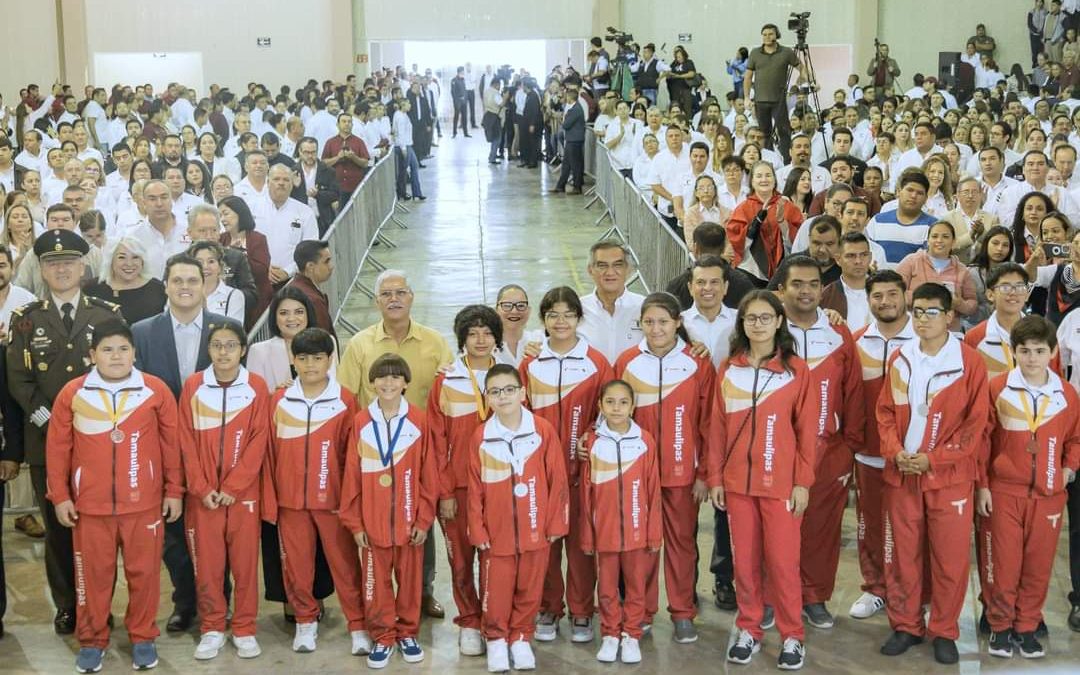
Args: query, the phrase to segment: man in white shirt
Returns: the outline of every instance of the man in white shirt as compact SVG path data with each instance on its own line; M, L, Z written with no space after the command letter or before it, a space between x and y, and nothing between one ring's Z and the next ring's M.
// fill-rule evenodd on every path
M684 131L674 124L667 129L665 136L666 148L658 152L652 160L650 174L648 181L654 193L658 196L657 211L673 225L675 221L672 200L680 188L682 175L690 169L689 147L683 143Z
M764 146L765 137L759 126L751 125L746 128L745 135L747 143L755 143L761 150L760 154L762 159L771 163L775 170L780 170L785 165L782 156L777 152Z
M930 123L924 122L915 125L913 129L913 139L916 146L901 154L897 162L894 170L897 177L906 169L911 167L920 168L927 157L931 155L943 152L942 148L936 144L936 135L933 127Z
M732 155L721 160L722 180L717 179L717 202L730 212L734 211L735 207L745 199L748 194L748 189L743 180L746 174L746 165L740 157Z
M33 170L41 172L45 165L47 148L44 147L43 136L41 132L35 129L29 129L23 133L23 150L15 157L14 162L22 169Z
M721 178L715 175L709 167L709 150L707 144L703 142L696 142L691 144L689 154L690 169L682 173L679 184L676 191L672 193L672 204L674 214L681 224L685 216L685 211L693 202L696 183L699 177L703 175L711 175L717 184L722 182Z
M780 169L777 173L777 186L780 191L790 173L795 167L809 170L811 175L812 192L816 194L826 189L833 183L829 171L822 167L811 163L811 142L809 137L801 133L792 137L790 151L791 163ZM747 167L748 171L752 167Z
M989 134L989 147L998 148L1002 155L1002 167L1010 166L1022 160L1022 155L1011 149L1013 131L1007 122L996 122L991 126ZM967 161L966 171L978 177L982 177L982 151Z
M595 243L591 248L588 271L595 284L594 292L581 298L585 317L578 327L578 334L602 353L612 364L625 350L642 342L643 334L640 324L640 314L644 296L628 290L626 284L631 265L628 252L621 244L608 240Z
M0 184L8 194L15 189L15 164L13 160L13 155L14 149L10 139L5 136L0 136Z
M149 180L143 191L143 199L148 221L134 227L128 231L127 235L139 240L143 245L147 253L143 264L153 277L161 279L164 272L166 261L172 256L187 250L191 243L190 238L187 233L187 221L177 219L173 211L173 202L170 189L163 180Z
M253 214L263 209L268 198L268 185L267 178L270 167L268 158L262 150L254 150L246 154L244 163L246 176L236 184L233 191L235 196L239 196L247 203Z
M1047 177L1049 167L1047 157L1041 151L1030 151L1024 155L1023 166L1023 181L1013 185L1004 191L994 212L1002 223L1012 223L1018 205L1023 196L1033 191L1041 192L1049 197L1058 211L1066 215L1074 223L1078 215L1065 188L1049 183Z
M11 327L10 316L14 310L37 299L31 292L12 283L14 272L13 261L11 251L8 247L4 246L0 248L0 341L6 342L7 335Z
M202 199L186 191L186 183L184 171L181 167L174 167L170 166L163 171L162 179L169 188L173 204L172 210L178 222L186 223L188 211L195 205L206 202Z
M268 183L268 198L258 213L254 213L257 230L266 236L271 259L270 280L276 285L286 282L296 271L296 265L293 259L293 252L299 241L319 239L318 225L310 207L306 204L291 198L292 186L292 171L282 163L270 168Z
M723 303L731 270L730 266L718 256L710 255L697 259L691 269L691 276L688 285L694 304L682 313L683 324L693 342L702 344L708 349L713 366L717 368L729 353L729 340L734 327L737 313L735 309L726 307Z
M77 107L78 103L74 95L68 94L63 97L64 111L54 123L54 129L64 122L74 125L80 118L77 112Z
M107 151L109 147L108 126L109 122L104 109L107 99L106 89L98 87L93 90L92 97L87 103L83 110L83 116L86 122L93 146L103 151Z
M73 127L72 138L76 145L77 151L76 157L81 161L92 159L96 161L103 167L105 163L104 156L101 151L91 145L91 139L86 124L80 122Z
M993 146L989 146L980 151L976 157L981 169L981 178L980 182L984 196L983 208L992 213L997 213L1005 191L1019 182L1015 179L1004 176L1005 156L1001 149Z

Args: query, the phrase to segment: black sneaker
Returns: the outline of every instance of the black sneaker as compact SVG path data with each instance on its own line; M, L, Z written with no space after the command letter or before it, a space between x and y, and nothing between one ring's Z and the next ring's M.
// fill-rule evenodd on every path
M733 586L730 582L717 582L714 588L715 597L714 602L719 609L729 611L735 611L737 608L737 600L735 590Z
M775 615L774 610L771 606L765 605L763 612L763 617L760 623L760 628L764 631L772 629L775 625Z
M1013 655L1013 644L1012 644L1014 637L1012 629L999 632L992 632L990 638L988 648L988 653L993 656L1004 658L1011 658Z
M1067 622L1070 629L1076 632L1080 632L1080 604L1073 604L1070 611Z
M1035 636L1040 639L1044 639L1048 638L1048 628L1045 621L1040 621L1035 631Z
M746 664L750 663L752 656L760 650L760 644L747 630L740 630L736 642L728 651L727 660L734 663L741 664Z
M985 606L983 608L979 619L978 628L979 633L983 635L989 635L992 633L992 629L988 620Z
M778 668L782 670L797 670L802 668L805 656L805 648L802 642L796 638L788 638L784 641L781 653L778 659Z
M1030 659L1041 658L1045 656L1045 651L1043 647L1036 637L1034 632L1027 632L1018 634L1017 639L1021 656Z
M828 629L834 627L834 619L824 603L811 603L813 604L804 605L802 615L812 627L822 629Z
M933 647L934 657L937 662L946 665L951 665L959 662L959 654L956 646L955 641L941 637L936 637L933 641Z
M892 634L880 649L880 653L887 656L897 656L904 653L911 647L923 643L922 637L901 631L894 631Z

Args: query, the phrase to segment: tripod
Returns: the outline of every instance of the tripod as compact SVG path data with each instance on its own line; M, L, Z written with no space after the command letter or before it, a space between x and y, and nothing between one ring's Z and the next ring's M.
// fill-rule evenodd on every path
M807 32L798 30L796 43L793 48L800 66L800 71L805 69L808 89L808 95L812 101L814 111L818 118L818 125L817 130L825 144L826 155L830 156L829 140L825 134L825 121L822 114L816 79L816 73L813 63L810 49L806 41ZM790 82L794 67L789 65L786 82Z

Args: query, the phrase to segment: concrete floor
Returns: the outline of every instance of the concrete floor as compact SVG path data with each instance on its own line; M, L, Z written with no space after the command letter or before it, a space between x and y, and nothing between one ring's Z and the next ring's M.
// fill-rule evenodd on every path
M544 169L529 171L511 166L489 167L479 131L472 139L444 139L422 174L427 203L409 202L412 213L403 217L410 229L386 231L399 248L378 250L379 261L408 272L416 293L415 319L449 334L453 315L466 303L494 301L497 288L511 282L525 286L535 304L548 287L566 283L585 293L591 288L585 269L588 247L602 232L593 226L598 210L583 211L583 198L545 195L556 177ZM1052 637L1047 641L1048 657L1038 662L1004 661L985 656L985 641L975 639L976 601L970 593L961 622L961 665L947 669L934 663L928 647L919 647L897 660L880 656L877 649L888 634L887 620L881 615L865 621L847 619L846 610L859 593L854 512L846 513L838 588L830 607L838 615L837 626L829 632L808 628L806 673L874 673L979 672L1080 673L1080 636L1066 629L1068 578L1063 536L1045 613ZM767 634L763 651L749 667L729 666L724 660L734 615L714 608L706 562L712 545L711 512L702 509L699 545L704 559L699 590L703 604L698 622L701 639L694 645L674 645L669 620L658 614L654 636L643 641L643 662L637 666L604 666L595 660L596 645L572 645L566 636L536 649L539 670L568 673L592 673L626 669L636 672L731 673L775 672L779 636L773 630ZM0 642L0 673L72 673L77 641L56 636L51 630L52 609L45 582L42 545L14 532L9 517L4 524L9 606L5 622L7 634ZM349 656L347 632L333 597L328 618L321 627L319 649L314 654L298 655L290 651L292 631L281 618L280 606L263 602L259 626L262 657L241 662L229 645L214 662L196 662L191 658L198 635L162 636L158 642L161 673L340 673L366 669L362 659ZM485 659L459 657L449 577L440 535L436 595L447 608L448 619L423 622L420 639L428 655L424 663L409 667L395 655L390 672L485 673ZM130 647L122 627L118 627L105 661L105 672L126 672L130 667ZM346 311L357 326L366 326L378 317L370 301L357 293ZM168 581L164 582L159 618L162 626L170 611ZM121 580L113 607L119 619L128 597Z

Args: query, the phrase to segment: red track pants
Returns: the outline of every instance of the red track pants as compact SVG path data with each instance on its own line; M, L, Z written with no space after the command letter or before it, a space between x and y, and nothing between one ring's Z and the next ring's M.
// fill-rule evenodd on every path
M883 524L883 495L884 489L883 470L856 461L855 476L857 495L856 507L857 519L857 539L859 564L864 583L861 590L882 598L886 598L883 558L884 529Z
M699 506L692 496L692 485L679 487L661 488L661 501L663 536L663 556L665 585L668 601L668 610L673 620L694 619L698 613L694 601L697 561L697 525ZM659 572L659 556L655 556L646 580L645 611L645 623L650 623L658 610L659 596L658 582Z
M347 620L349 631L365 630L365 620L360 589L358 550L352 535L334 512L327 510L296 510L280 507L278 518L278 530L281 547L282 568L286 594L295 611L297 623L311 623L316 622L319 610L317 602L312 593L316 539L321 541L341 608Z
M602 636L620 637L623 632L636 639L640 639L642 635L641 627L645 616L645 577L647 572L656 566L657 553L643 548L624 552L596 552L599 604ZM624 583L624 596L620 602L619 585L620 577Z
M1040 622L1050 580L1057 546L1064 520L1067 493L1063 492L1052 497L1028 498L999 493L992 493L992 512L989 521L992 545L987 552L988 563L988 575L992 581L987 612L992 629L998 632L1013 628L1018 632L1034 632Z
M474 564L476 557L476 550L469 542L467 534L467 488L456 488L454 494L457 504L457 514L453 520L439 519L443 531L448 561L451 568L453 597L459 613L453 622L460 627L481 629L481 607L475 579Z
M230 624L234 636L255 636L259 600L258 567L261 527L259 505L257 500L239 500L230 506L221 506L212 510L205 508L200 500L190 496L186 501L184 520L186 530L185 534L195 574L198 608L201 621L200 632L224 631L226 626L226 613L228 604L223 591L226 566L230 570L233 580L234 613Z
M76 632L81 647L108 648L110 630L108 625L117 569L117 551L123 552L123 568L128 587L128 604L125 616L125 625L132 643L153 641L160 634L155 622L159 605L161 559L165 524L158 508L153 508L137 513L115 516L95 516L81 513L73 531L74 559L76 586Z
M530 641L535 631L535 619L540 607L543 584L549 558L548 547L515 555L501 556L492 554L488 551L481 551L482 621L483 636L488 640L504 639L511 643L520 640Z
M392 645L399 639L417 636L420 617L423 557L423 546L404 545L387 547L369 546L360 550L360 559L362 568L365 612L368 629L373 640L382 645ZM398 586L396 596L394 590L394 581Z
M840 477L831 477L815 484L810 487L808 506L802 518L801 535L801 574L803 604L824 603L831 599L834 590L839 561L842 519L848 496L850 473Z
M580 491L574 486L570 491L569 507L570 529L568 536L551 544L550 549L550 557L545 579L541 610L559 617L564 615L563 597L565 596L571 617L591 618L596 609L595 594L597 577L595 563L590 556L586 556L581 550L580 507ZM567 558L566 583L563 578L562 553L565 548Z
M907 476L900 487L887 485L885 489L885 510L886 514L884 556L887 607L890 624L893 629L918 636L940 637L956 640L959 634L957 621L962 608L968 581L970 547L974 504L972 482L924 492L917 477ZM929 573L931 605L929 626L925 626L922 605L924 582Z

